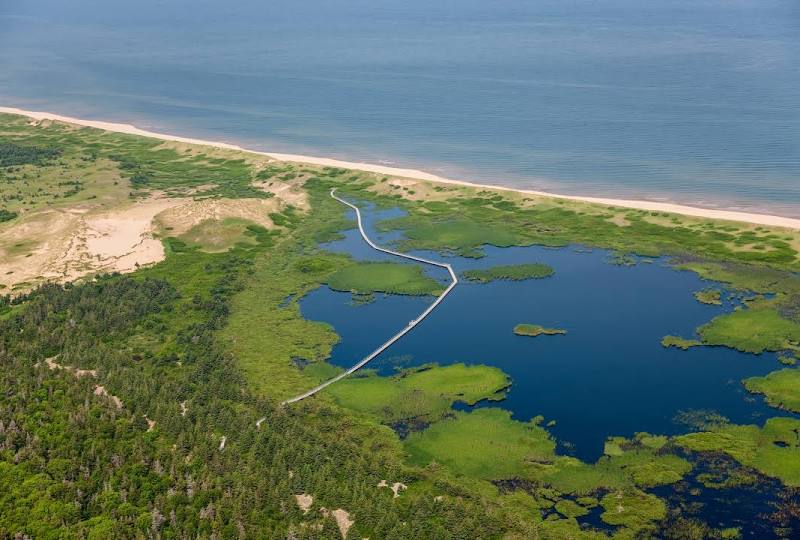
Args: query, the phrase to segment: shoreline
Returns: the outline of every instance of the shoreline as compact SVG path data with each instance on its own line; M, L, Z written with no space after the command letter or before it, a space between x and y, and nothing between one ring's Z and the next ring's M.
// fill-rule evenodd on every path
M114 132L153 138L161 140L208 146L250 153L270 157L280 161L343 168L439 183L512 192L543 197L658 212L666 212L707 219L732 221L800 230L800 219L774 215L730 210L705 208L666 202L557 194L548 192L515 188L446 178L420 170L394 167L303 155L251 150L238 145L216 141L184 137L145 130L130 124L88 120L39 111L32 111L9 107L0 107L0 113L24 116L38 121L45 120L52 120Z

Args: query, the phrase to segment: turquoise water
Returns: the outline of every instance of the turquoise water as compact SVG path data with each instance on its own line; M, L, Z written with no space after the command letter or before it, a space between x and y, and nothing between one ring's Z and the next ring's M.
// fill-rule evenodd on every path
M800 8L795 0L569 0L439 1L309 0L305 2L244 0L231 4L207 0L112 2L96 0L5 0L0 3L0 103L78 116L135 123L141 127L241 143L252 147L418 167L451 176L572 193L635 197L660 197L702 205L721 204L800 217Z

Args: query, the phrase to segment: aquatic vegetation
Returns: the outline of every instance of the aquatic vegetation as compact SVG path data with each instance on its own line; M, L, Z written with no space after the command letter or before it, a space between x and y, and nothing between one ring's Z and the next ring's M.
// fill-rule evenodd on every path
M332 289L342 291L349 291L361 294L379 292L398 294L419 295L439 294L443 289L442 284L427 276L419 265L384 262L362 262L345 267L328 277L327 284Z
M497 280L514 280L539 279L548 277L554 275L554 270L546 264L518 264L516 265L501 265L483 269L475 269L462 272L462 276L469 281L474 281L482 283L486 283Z
M778 357L779 362L783 365L792 366L793 366L797 364L798 359L796 356L780 355Z
M513 330L516 335L534 337L541 335L564 335L568 332L564 329L546 328L539 325L522 323L516 325Z
M400 243L401 249L431 249L450 250L462 256L479 257L483 255L478 248L485 244L501 247L507 247L524 242L524 238L500 224L489 226L466 219L452 218L416 225L413 217L401 217L390 220L386 220L378 224L379 229L385 231L399 229L404 229L407 240Z
M694 297L700 302L705 304L716 305L722 305L721 295L721 291L719 289L709 288L694 293Z
M766 400L771 406L784 409L795 412L800 412L800 370L795 369L784 369L772 372L763 377L752 377L744 380L743 383L748 391L754 393L764 394Z
M525 476L528 464L539 461L550 462L554 458L555 443L545 429L534 423L523 423L512 420L510 411L494 408L480 408L468 413L459 411L455 412L452 418L447 418L435 423L422 432L412 434L406 439L405 444L412 462L421 465L426 465L432 461L443 464L455 472L476 478L487 479L510 478L516 476Z
M625 526L635 531L654 530L656 522L664 519L667 514L666 504L656 496L637 490L625 490L607 494L599 501L605 511L601 515L601 519L611 525Z
M797 344L800 340L800 323L784 318L779 312L769 308L765 305L760 305L716 317L712 321L697 330L704 345L722 345L734 348L744 352L759 353L766 351L779 351L791 348L797 349Z
M632 254L615 251L609 260L609 263L618 266L633 266L637 264L637 260Z
M692 347L698 346L703 344L699 340L687 339L677 336L668 335L663 338L661 342L662 346L667 347L675 347L683 350L687 350Z
M454 402L459 401L470 405L484 399L499 400L504 398L502 390L509 386L510 380L499 368L485 366L467 366L463 364L453 364L445 366L429 366L407 370L391 377L382 377L370 372L367 376L356 376L341 381L327 390L339 404L353 410L369 414L385 424L412 418L428 421L436 420L449 410Z
M568 518L577 518L589 514L589 509L575 501L568 499L561 499L555 505L555 510L565 517Z
M767 420L763 428L753 425L722 424L710 430L676 437L675 443L687 449L698 452L722 452L731 456L743 465L754 468L763 474L777 478L790 486L800 486L800 439L797 434L800 430L800 419L777 417Z

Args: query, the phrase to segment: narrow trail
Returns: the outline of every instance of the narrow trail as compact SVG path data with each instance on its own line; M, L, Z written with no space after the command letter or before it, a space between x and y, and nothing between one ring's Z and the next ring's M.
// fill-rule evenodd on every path
M387 249L376 244L369 238L364 230L361 213L358 207L335 195L335 187L330 194L332 198L355 210L360 234L369 246L378 251L395 256L446 269L449 273L452 281L442 294L417 317L397 333L360 361L345 371L333 378L304 393L281 402L285 405L293 403L309 397L317 393L328 386L346 377L360 369L421 323L446 297L458 283L458 279L451 265ZM260 425L262 418L256 425Z

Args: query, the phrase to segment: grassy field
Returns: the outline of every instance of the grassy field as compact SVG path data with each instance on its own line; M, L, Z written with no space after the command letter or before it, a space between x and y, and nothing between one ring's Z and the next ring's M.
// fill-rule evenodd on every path
M328 277L326 282L329 287L335 290L364 294L379 292L394 294L413 295L439 295L444 288L441 283L425 275L422 268L418 265L398 263L389 263L365 262L348 266L339 270Z
M188 244L210 252L226 251L238 243L251 244L255 242L250 228L257 225L246 220L235 218L226 218L221 220L206 220L195 226L179 237Z
M435 461L446 465L456 472L469 476L486 479L509 478L525 474L526 461L552 458L555 448L555 443L545 429L536 424L515 422L510 417L510 412L501 409L481 408L470 413L456 412L452 419L446 419L434 424L423 432L409 436L405 444L413 462L422 465Z
M800 371L795 368L787 368L770 373L763 377L752 377L744 380L743 383L748 391L754 393L763 394L768 402L771 406L780 408L795 412L800 412Z
M497 280L512 280L517 281L529 279L539 279L549 277L554 274L554 270L547 265L541 264L520 264L516 265L501 265L483 269L468 270L461 273L466 280L485 283Z
M434 366L406 371L393 377L382 377L372 374L346 379L330 387L328 391L341 406L368 414L384 423L391 423L408 419L427 421L436 420L449 410L455 401L473 404L483 399L498 400L505 398L502 392L510 383L509 378L499 369L486 366L466 366L462 363L439 367Z

